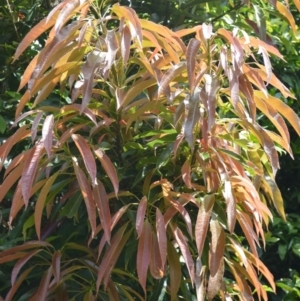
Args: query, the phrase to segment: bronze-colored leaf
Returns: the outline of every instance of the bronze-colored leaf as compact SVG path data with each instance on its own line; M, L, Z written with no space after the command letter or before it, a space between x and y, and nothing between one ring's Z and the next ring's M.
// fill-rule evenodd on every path
M49 114L45 119L42 130L42 141L46 150L48 157L49 159L51 155L51 150L53 142L53 129L54 119L53 114Z
M92 231L92 236L96 235L95 234L96 226L96 211L95 200L94 202L92 191L87 179L84 173L80 168L77 163L77 159L73 157L73 165L76 176L77 179L81 190L82 195L84 199Z
M92 185L95 186L96 184L96 179L97 171L95 159L91 150L88 143L86 141L81 135L76 134L72 134L72 136L71 136L77 147L80 152L86 167L88 173L91 178L92 182Z
M184 182L188 188L192 188L191 177L191 169L190 162L188 159L183 165L181 169L182 178Z
M39 161L40 161L44 148L43 143L39 142L32 149L28 155L25 162L23 170L21 179L20 181L22 194L25 205L26 209L27 208L33 183L35 179Z
M43 250L41 249L37 249L39 250L35 250L28 253L20 259L18 260L13 269L11 275L11 283L12 287L14 285L19 272L20 272L21 268L35 255L41 251Z
M137 273L139 281L146 295L146 286L147 274L150 262L151 251L152 245L152 233L151 226L147 219L146 219L144 223L141 235L139 239L137 255Z
M196 56L200 46L200 41L194 38L193 38L191 39L190 39L186 52L187 68L189 84L190 89L190 93L192 93L194 92L195 82L195 71L196 61L197 57Z
M158 242L159 249L161 258L162 266L163 268L165 265L167 253L167 238L164 220L164 217L158 207L156 210L156 231Z
M52 266L50 266L47 271L43 276L42 278L37 292L37 296L38 296L40 300L46 300L46 298L48 294L48 289L51 278L53 273L52 272Z
M216 296L222 285L224 276L224 260L222 256L220 263L218 270L217 270L215 275L212 276L212 275L209 276L207 292L207 296L209 301L214 300L212 299Z
M189 274L192 285L194 284L195 276L195 269L194 264L188 245L186 240L181 230L176 226L177 227L173 227L173 233L176 241L179 247L186 264Z
M125 65L126 64L127 64L129 57L130 53L131 35L130 30L128 26L124 26L124 27L121 34L121 54Z
M294 18L292 14L286 6L279 1L276 2L276 7L280 14L285 17L288 21L291 27L295 34L297 31L297 27Z
M162 265L161 257L160 252L158 241L158 239L155 233L152 230L152 245L151 249L150 268L150 272L153 278L157 279L161 279L163 277L164 273L164 265Z
M107 242L109 243L110 242L111 232L111 227L112 223L111 220L111 216L108 197L104 186L100 181L96 179L96 184L93 189L93 193L94 199L98 209L100 219L104 232L105 237Z
M236 202L235 197L233 193L231 183L229 180L225 180L224 185L223 195L226 202L226 209L227 217L228 229L230 233L233 233L235 227L236 219Z
M52 257L52 268L54 277L57 284L58 284L60 280L61 268L61 255L62 255L60 250L59 250L55 252Z
M207 232L212 209L215 201L215 195L213 194L207 194L204 198L201 204L201 206L198 212L198 214L195 229L195 235L196 243L198 251L198 256L201 258L205 240L207 236Z
M97 148L99 149L94 150L94 152L100 161L103 168L110 179L113 185L115 194L116 196L118 195L119 187L119 182L117 173L115 168L113 164L110 159L101 148Z
M145 196L143 196L138 205L138 207L136 217L136 226L137 236L139 239L142 232L144 226L145 212L146 214L147 204L147 197Z

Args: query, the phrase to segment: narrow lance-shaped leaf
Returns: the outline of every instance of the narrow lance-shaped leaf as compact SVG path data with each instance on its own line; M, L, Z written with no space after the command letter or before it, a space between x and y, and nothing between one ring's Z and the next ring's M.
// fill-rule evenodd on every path
M162 263L163 268L165 265L167 253L167 238L164 220L164 217L158 207L156 210L156 229L159 249Z
M89 146L89 145L84 138L80 135L76 134L72 134L72 138L80 152L90 177L91 177L93 187L96 183L96 176L97 172L96 163L92 152Z
M294 18L292 14L286 6L279 1L276 2L276 7L277 9L280 13L283 16L287 19L291 27L295 34L297 31L297 27Z
M195 274L194 268L195 270L194 264L188 245L186 240L181 230L177 227L174 229L173 227L173 233L176 241L179 247L186 264L190 277L190 278L192 285L194 284L195 276L194 272Z
M42 130L42 141L46 150L48 157L49 159L51 155L51 150L53 142L53 129L54 119L53 114L49 115L45 118L45 119Z
M52 267L51 265L43 276L38 289L37 294L37 295L40 299L41 300L46 300L46 298L48 294L48 289L52 274Z
M24 265L35 255L41 251L42 251L42 249L38 249L30 252L26 255L20 259L18 260L13 269L11 275L11 283L12 287L14 285L19 272Z
M162 265L161 257L159 248L158 241L156 234L152 231L152 245L151 249L150 268L150 272L154 279L160 279L163 277L164 273L164 265Z
M139 281L145 293L146 293L146 286L147 274L150 262L151 250L152 241L151 226L147 219L146 219L144 223L144 224L141 235L139 239L137 255L137 272Z
M216 296L222 285L223 280L224 276L224 260L222 256L222 258L219 267L215 275L214 276L210 275L209 278L207 292L208 300L211 301Z
M122 251L124 246L128 239L131 233L131 230L127 231L127 232L124 236L124 233L127 227L127 224L123 225L114 236L111 241L111 245L110 246L107 250L99 266L96 287L96 288L98 292L101 282L102 284L103 279L107 278L107 284L110 278L111 272L119 256Z
M125 25L122 31L121 40L121 54L125 65L126 64L127 64L129 58L130 52L131 36L130 29Z
M100 181L96 179L96 184L94 188L93 189L93 193L94 199L98 208L100 219L104 232L105 237L107 242L109 243L110 242L111 232L111 224L112 224L111 220L111 216L108 197L104 186Z
M62 255L60 250L59 250L55 252L52 257L52 268L54 277L57 284L58 284L60 280L61 268L61 255Z
M39 142L32 149L28 155L26 160L22 174L21 181L21 189L24 202L25 203L25 207L27 208L33 183L36 176L37 168L38 168L38 164L41 158L42 152L44 148L43 143Z
M96 211L95 204L92 193L91 188L86 177L84 173L79 167L77 161L77 159L73 157L73 165L76 176L77 179L81 190L82 195L84 199L86 207L88 213L89 221L91 226L92 232L92 236L96 235L95 234L96 226Z
M139 239L142 232L144 223L145 215L147 207L147 197L145 196L143 196L138 205L138 207L136 217L136 229L138 237Z
M186 52L187 68L189 84L190 89L190 93L192 93L194 92L195 82L195 70L197 54L198 51L200 46L200 41L194 38L192 38L189 42Z
M209 194L205 196L205 197L198 212L198 214L195 229L195 235L196 243L198 251L198 256L201 258L202 253L205 241L207 234L208 227L212 209L214 204L215 198L214 194Z
M226 202L226 209L227 217L228 229L230 233L233 233L235 227L236 219L236 202L235 197L233 193L231 183L229 180L225 180L223 194L224 198Z
M106 172L111 181L113 185L115 194L116 196L118 195L119 187L119 182L117 173L115 168L113 164L110 159L101 148L96 149L98 150L94 150L94 152L100 161L102 166Z

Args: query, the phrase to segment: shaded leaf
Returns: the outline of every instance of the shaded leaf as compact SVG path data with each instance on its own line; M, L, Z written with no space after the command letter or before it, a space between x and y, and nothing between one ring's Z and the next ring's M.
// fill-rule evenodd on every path
M136 216L136 224L137 238L139 239L141 234L144 227L144 223L145 215L147 207L147 197L145 196L143 196L138 205L137 213Z
M46 298L48 294L48 289L52 274L52 266L50 266L47 271L43 276L41 281L37 292L37 296L38 296L40 300L46 300Z
M42 141L46 150L48 157L49 159L51 155L51 150L53 142L53 130L54 118L52 114L46 117L44 123L43 122L42 135Z
M182 275L180 261L179 255L171 242L168 241L167 248L167 256L169 267L170 278L170 282L171 300L174 300L177 296L178 291L180 286Z
M167 253L167 238L164 220L164 218L159 208L156 208L156 232L158 243L161 259L162 264L163 268L165 265Z

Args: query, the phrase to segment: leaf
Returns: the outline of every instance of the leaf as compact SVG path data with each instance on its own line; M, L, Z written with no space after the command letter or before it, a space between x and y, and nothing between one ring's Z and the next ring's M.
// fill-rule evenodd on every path
M21 179L20 182L22 194L25 205L26 209L27 208L33 183L36 176L36 174L39 162L43 153L43 149L44 149L43 143L39 142L32 148L27 157L24 166Z
M121 34L121 53L124 64L125 65L127 64L129 57L130 53L131 35L130 30L128 26L124 26L124 27Z
M212 209L215 201L215 197L214 194L207 194L201 204L201 206L198 212L198 214L195 229L195 235L196 243L198 251L198 256L201 258L203 250L205 240L207 236L207 232Z
M13 300L13 298L18 289L23 282L27 277L34 267L30 267L22 273L18 280L16 281L7 294L5 299L3 300L5 301L9 301Z
M170 278L170 282L171 300L176 300L177 295L180 285L182 277L182 275L180 261L179 255L173 245L170 241L168 241L167 248L167 255L169 267Z
M223 195L226 202L226 209L227 217L228 229L230 233L233 233L235 227L236 221L236 202L235 197L233 193L231 183L229 180L225 180L224 185Z
M98 210L101 223L101 224L103 228L105 237L107 242L109 243L110 242L111 232L111 224L112 226L111 216L108 197L104 186L100 181L96 179L96 184L93 189L93 194Z
M279 99L275 97L270 95L266 96L260 91L256 91L255 90L254 95L262 99L262 100L270 105L281 114L286 118L293 127L298 134L299 136L300 134L300 119L299 117L289 106Z
M184 102L185 106L185 118L183 126L183 131L186 139L192 151L193 151L194 147L194 129L195 125L199 122L200 118L199 103L200 102L199 91L195 90L193 95L189 95L185 98Z
M179 247L186 264L189 274L192 286L194 283L195 278L194 269L194 264L188 245L184 236L181 230L176 226L177 227L172 229L176 241Z
M103 65L105 62L106 58L106 54L107 53L94 50L87 55L87 59L82 68L82 72L84 79L84 83L82 89L82 93L83 97L81 107L80 113L82 113L89 103L92 96L92 90L94 82L94 78L96 69Z
M61 255L62 255L60 250L59 250L55 252L52 257L52 268L54 277L57 284L58 284L60 280L61 266Z
M150 267L150 272L153 278L157 279L161 279L164 275L164 265L162 265L162 263L159 246L158 239L155 233L153 231L152 233L152 244L151 248Z
M189 160L186 160L181 169L182 178L185 184L188 188L192 188L191 178L190 174L191 176L191 168Z
M118 195L119 187L119 182L117 173L115 168L113 164L110 159L101 148L96 149L98 150L94 150L94 152L100 161L102 166L106 172L111 181L113 185L115 194L116 196Z
M37 249L39 250L35 250L28 253L20 259L18 260L13 269L11 275L11 285L14 286L17 276L21 269L28 261L29 260L35 255L41 251L43 250L41 249Z
M264 179L270 189L269 192L270 192L270 196L276 209L276 210L282 218L286 221L286 218L284 210L283 201L280 190L279 189L275 181L269 177L265 177L265 179Z
M142 232L143 231L145 215L147 207L147 197L145 196L143 196L138 205L138 207L136 217L136 224L137 238L139 239Z
M267 85L268 85L272 77L273 71L272 73L272 68L268 53L264 47L260 46L259 47L259 53L262 53L264 64L264 65L266 69L267 79L266 77Z
M48 29L53 26L55 22L58 15L58 13L54 13L48 21L47 18L45 18L33 27L26 35L19 44L14 55L14 59L13 62L15 62L19 57L31 43L35 40L43 33Z
M190 93L193 94L194 93L195 83L195 76L196 56L200 46L200 41L194 38L190 39L186 52L187 69L188 75L189 85L190 89Z
M0 146L0 151L1 149L0 156L0 171L2 168L4 163L7 156L10 152L12 148L14 145L30 135L30 130L28 130L28 125L23 125L25 126L20 127L16 132L7 139L5 143Z
M221 265L221 262L223 259L225 248L225 235L224 231L222 227L217 219L217 218L213 213L210 223L210 230L212 235L210 247L210 258L209 263L210 275L213 277L218 273Z
M52 274L52 266L50 266L47 271L43 276L41 281L37 292L37 296L38 296L40 300L46 300L46 298L48 294L48 289Z
M89 146L89 145L84 138L80 135L76 134L72 134L71 136L77 147L80 152L86 167L88 173L91 178L92 182L92 185L95 186L96 184L96 178L97 172L96 163L92 152Z
M54 119L53 114L49 114L45 119L42 130L42 141L46 150L49 159L51 155L51 150L53 142L53 136L52 131L53 133L53 127Z
M162 266L163 268L165 265L167 253L167 238L164 220L163 216L159 208L156 208L156 231L159 249L161 258Z
M110 300L111 301L120 301L119 296L119 294L116 286L112 280L110 279L109 278L107 289L108 289L108 293Z
M209 301L213 299L217 294L221 287L223 282L224 272L224 260L222 256L222 258L219 267L215 275L214 276L210 275L209 278L208 282L207 295Z
M139 281L143 289L145 294L146 294L146 288L147 272L149 267L151 254L152 242L151 226L147 219L146 219L144 223L141 235L139 239L138 245L137 256L137 273Z
M32 143L35 141L37 133L38 126L40 125L40 121L43 115L43 111L39 111L34 119L34 120L31 127L31 137Z
M81 190L82 195L84 199L88 215L88 216L92 231L92 235L94 238L96 227L96 211L95 204L92 193L91 188L86 177L85 176L84 172L79 168L76 158L73 157L73 165L76 176L77 179Z
M124 246L128 239L131 233L131 230L127 231L127 232L124 236L124 233L127 227L127 224L124 224L118 231L114 236L109 247L106 252L99 266L96 287L97 291L98 291L103 279L106 279L107 284L110 278L111 272L119 256L122 251Z
M292 14L286 6L279 1L277 1L276 4L276 8L282 16L284 16L288 21L291 27L295 34L297 31L297 27L295 23L295 21Z

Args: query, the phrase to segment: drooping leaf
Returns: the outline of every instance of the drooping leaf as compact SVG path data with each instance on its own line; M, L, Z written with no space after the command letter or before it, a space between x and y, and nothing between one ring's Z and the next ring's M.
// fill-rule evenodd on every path
M22 194L25 205L26 209L27 208L33 183L35 179L39 161L40 161L44 148L43 143L39 142L32 149L28 155L25 162L20 182Z
M203 250L204 244L207 234L208 227L212 209L213 206L215 201L215 197L214 194L209 194L207 195L206 195L199 209L195 228L195 235L196 243L198 251L198 255L201 259L201 257Z
M84 199L87 211L88 212L89 222L91 226L92 232L92 236L96 235L95 234L96 226L96 211L95 200L94 202L92 191L87 179L84 173L80 168L78 165L76 158L73 157L73 165L76 176L77 179L81 190L82 195Z
M276 8L280 13L283 16L287 19L291 27L295 34L297 31L297 29L296 24L294 18L292 14L286 6L279 1L277 1L276 4Z
M138 239L139 239L142 232L144 223L145 215L147 207L147 197L145 196L143 196L138 205L137 213L136 218L136 228L137 234Z
M181 230L177 227L173 229L173 233L176 241L179 247L186 264L189 274L192 285L194 284L195 276L195 269L194 264L188 245L186 240Z
M118 195L119 187L119 182L117 173L115 168L113 164L110 159L101 148L97 148L99 149L94 150L94 152L100 161L103 167L111 181L113 185L115 194L116 196Z
M45 119L42 130L42 141L46 150L48 157L49 159L51 155L51 150L53 142L53 129L54 119L53 114L49 114Z
M37 295L40 299L41 300L46 300L46 298L48 294L48 287L52 276L53 270L52 272L52 267L51 265L43 276L40 283L37 293Z
M195 83L195 73L196 59L196 55L199 49L200 45L200 41L198 41L198 40L194 38L190 40L186 51L187 69L188 75L189 85L191 93L195 92L194 91Z
M164 266L162 263L159 245L157 236L156 235L153 231L152 233L152 244L151 249L150 268L150 272L153 278L157 279L161 279L163 277L164 273Z
M139 281L145 293L146 293L146 286L147 274L150 262L152 243L152 235L151 226L148 220L146 219L144 223L141 235L139 239L137 255L137 273Z
M96 184L93 189L93 194L98 210L100 218L101 224L103 228L106 240L109 244L110 241L111 233L111 224L112 224L111 220L111 216L108 197L104 186L100 181L96 179Z
M61 258L62 254L60 250L59 250L55 252L52 257L52 269L55 280L57 284L59 283L61 274Z
M165 265L167 254L167 238L164 220L163 216L158 207L156 210L156 234L157 236L159 249L162 263L163 268Z
M212 276L212 275L209 276L207 292L207 296L209 301L213 300L213 299L220 289L222 285L224 274L224 261L222 257L220 263L220 264L218 269L215 275Z
M233 233L235 227L236 219L236 202L235 197L232 190L231 182L227 180L225 180L223 194L224 198L226 202L226 209L227 217L228 229L230 233Z
M92 152L89 146L89 145L84 138L80 135L76 134L72 134L72 138L81 154L82 157L89 175L91 178L93 187L95 184L96 186L96 178L97 172L96 163Z

